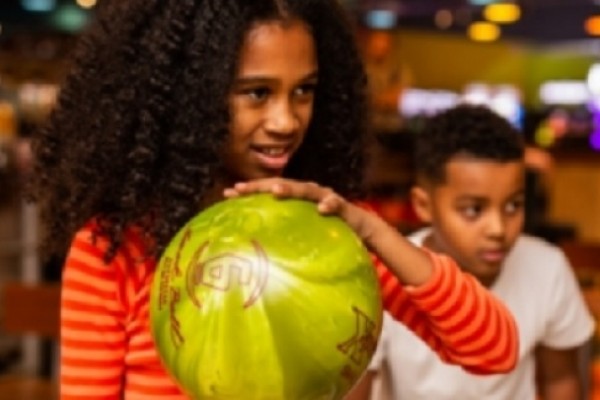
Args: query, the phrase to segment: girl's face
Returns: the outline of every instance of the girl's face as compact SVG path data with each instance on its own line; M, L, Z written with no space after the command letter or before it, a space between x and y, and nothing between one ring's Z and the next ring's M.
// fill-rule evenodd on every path
M229 98L232 116L229 139L225 151L226 167L236 180L247 180L281 175L295 152L300 146L306 133L312 115L318 72L318 65L313 38L306 25L299 21L285 22L272 21L255 25L246 35L241 52L237 74Z

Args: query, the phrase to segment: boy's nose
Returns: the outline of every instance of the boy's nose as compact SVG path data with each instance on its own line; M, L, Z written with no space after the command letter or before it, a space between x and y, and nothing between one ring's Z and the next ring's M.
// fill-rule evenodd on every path
M269 112L265 125L265 129L270 133L280 135L292 134L298 130L300 125L298 117L295 112L293 105L286 101L275 104Z
M487 227L487 232L488 236L495 238L503 238L505 234L506 230L506 221L501 213L494 213L489 216Z

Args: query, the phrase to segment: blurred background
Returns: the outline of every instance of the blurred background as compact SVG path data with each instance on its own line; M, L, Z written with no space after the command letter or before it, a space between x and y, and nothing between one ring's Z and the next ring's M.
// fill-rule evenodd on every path
M600 0L342 0L355 22L357 39L367 67L372 103L372 133L376 139L366 173L370 204L401 231L410 232L420 225L406 199L412 181L411 142L428 116L462 101L489 105L519 128L527 141L528 186L526 230L564 247L578 274L589 305L600 317L600 293L596 286L600 269ZM59 281L61 259L41 265L37 252L38 227L35 207L22 202L20 193L30 165L28 142L52 108L77 37L93 17L97 0L0 0L0 298L0 375L21 372L32 376L52 378L55 371L57 323L56 296L27 310L22 306L16 314L39 313L33 318L46 324L41 332L13 317L10 289L10 282L44 285ZM591 379L591 390L600 389L600 368L596 380ZM33 394L26 398L50 398Z

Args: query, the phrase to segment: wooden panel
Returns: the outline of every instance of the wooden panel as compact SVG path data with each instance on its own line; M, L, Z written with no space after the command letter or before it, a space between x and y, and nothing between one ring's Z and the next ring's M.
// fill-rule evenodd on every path
M588 268L600 270L600 243L584 242L564 242L559 245L569 260L572 266L577 269L588 269Z
M2 289L2 310L3 314L2 323L4 331L8 333L20 334L31 333L50 338L59 338L60 294L60 284L42 284L28 285L20 283L8 283Z
M549 220L574 225L577 230L578 238L583 241L594 242L600 242L600 169L597 162L565 160L558 163L552 180L550 195Z
M58 400L58 385L51 381L42 379L17 376L0 376L0 399L5 400Z

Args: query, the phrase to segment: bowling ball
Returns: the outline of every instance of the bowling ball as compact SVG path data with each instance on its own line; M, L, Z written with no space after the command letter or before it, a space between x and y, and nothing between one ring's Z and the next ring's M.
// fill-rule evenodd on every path
M342 399L365 370L375 349L382 325L382 308L378 281L370 256L357 236L339 217L320 215L314 203L295 199L279 200L267 194L256 194L222 201L195 216L174 237L159 260L151 291L151 331L160 357L165 367L188 395L195 399L234 400L311 400Z

